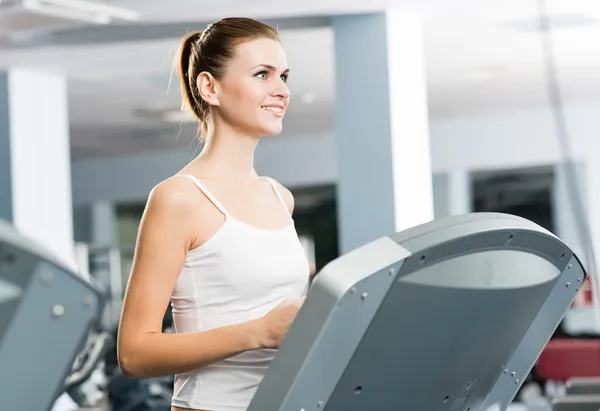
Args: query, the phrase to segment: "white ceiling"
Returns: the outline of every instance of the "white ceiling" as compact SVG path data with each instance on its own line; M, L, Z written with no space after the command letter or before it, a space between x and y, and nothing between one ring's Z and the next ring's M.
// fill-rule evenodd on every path
M536 0L500 0L483 2L471 0L305 0L301 2L222 0L189 0L115 0L113 4L139 11L143 19L130 31L115 27L77 31L60 35L36 38L20 47L0 48L0 67L21 66L63 72L69 79L73 158L78 159L98 156L127 154L145 150L192 144L194 125L188 123L180 133L180 125L152 121L135 113L141 109L177 109L180 103L176 78L168 89L172 58L181 34L187 30L202 27L199 22L207 22L229 15L245 15L282 22L282 37L293 72L290 85L295 98L285 122L285 133L293 134L330 131L333 126L333 36L329 27L317 23L311 28L300 28L319 20L310 17L378 10L393 6L417 9L423 16L430 113L432 119L544 106L547 102L540 33L536 28ZM600 34L600 5L597 0L548 0L550 12L556 15L551 22L563 27L552 34L560 75L561 86L567 101L576 102L600 97L600 44L597 40ZM313 94L316 100L310 104L302 102L302 95Z

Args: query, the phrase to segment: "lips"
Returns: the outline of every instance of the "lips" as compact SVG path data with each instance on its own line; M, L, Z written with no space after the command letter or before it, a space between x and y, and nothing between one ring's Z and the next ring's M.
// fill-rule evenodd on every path
M274 115L279 117L283 116L284 112L284 109L282 105L265 105L260 107L262 108L262 109Z

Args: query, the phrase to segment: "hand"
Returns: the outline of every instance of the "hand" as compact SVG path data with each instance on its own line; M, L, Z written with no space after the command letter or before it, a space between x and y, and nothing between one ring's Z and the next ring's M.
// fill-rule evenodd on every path
M289 297L261 318L263 329L263 348L279 348L296 316L304 302L306 297Z

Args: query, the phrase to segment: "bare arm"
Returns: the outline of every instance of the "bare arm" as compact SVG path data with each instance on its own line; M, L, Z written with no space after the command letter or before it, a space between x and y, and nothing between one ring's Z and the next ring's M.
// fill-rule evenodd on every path
M180 334L162 334L162 321L175 283L194 237L191 223L197 216L198 197L189 187L184 179L172 179L159 184L151 193L140 225L132 269L125 296L118 335L118 361L124 374L131 377L146 378L188 372L246 351L261 348L263 344L263 330L261 321L257 320L198 333Z

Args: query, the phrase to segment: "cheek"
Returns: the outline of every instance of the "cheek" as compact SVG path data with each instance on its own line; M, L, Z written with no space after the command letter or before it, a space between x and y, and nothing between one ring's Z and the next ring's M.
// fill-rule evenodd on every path
M237 84L230 94L230 103L233 103L232 106L236 106L245 110L253 110L260 107L260 102L264 100L263 91L259 84L255 82L249 81Z
M221 100L222 104L221 114L229 121L233 123L245 124L252 127L257 121L262 123L263 117L260 112L260 106L265 100L265 86L258 81L250 81L238 81L234 83L229 83L226 88L223 88L223 92Z

